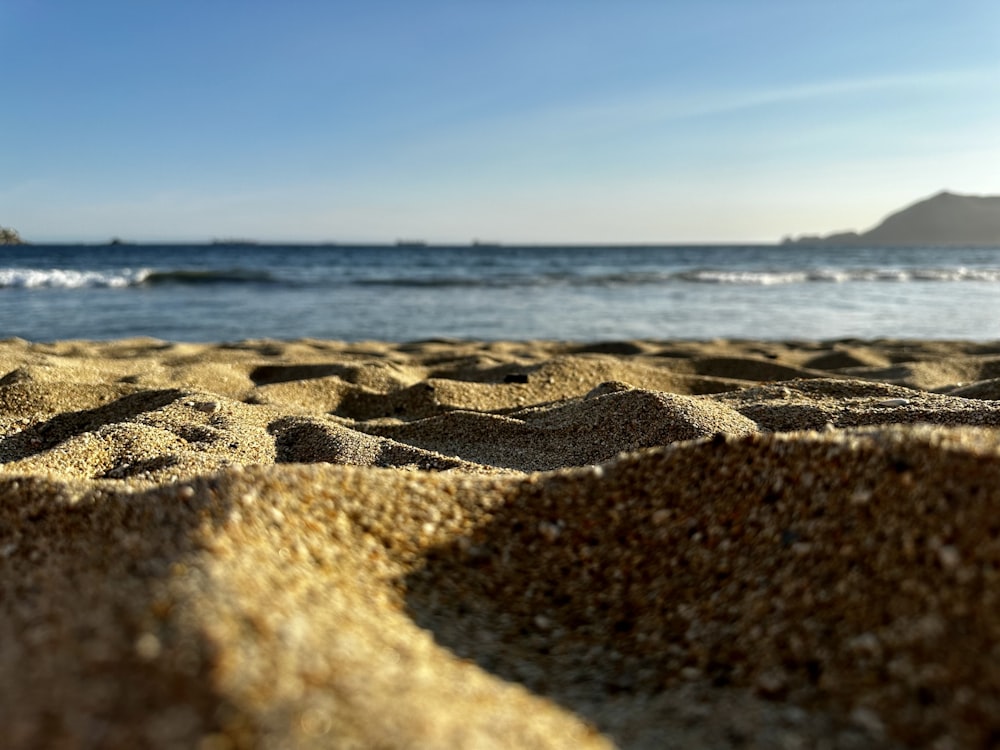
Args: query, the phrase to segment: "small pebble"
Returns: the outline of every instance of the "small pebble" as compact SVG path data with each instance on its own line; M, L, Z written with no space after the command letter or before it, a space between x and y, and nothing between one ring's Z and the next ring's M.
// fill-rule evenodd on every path
M221 407L219 403L214 401L203 401L199 402L195 402L191 403L192 408L202 412L211 414L219 411Z
M558 523L542 522L539 525L539 531L546 540L553 543L560 535L561 529Z
M957 549L953 546L949 545L944 545L938 551L938 558L943 568L947 570L953 570L960 564L960 555Z
M657 509L652 515L651 520L654 525L660 526L666 524L671 519L671 512L666 509Z
M160 640L154 634L147 632L140 636L135 643L135 651L139 658L145 661L150 661L156 658L161 652L162 648Z
M873 709L862 706L858 706L851 711L850 718L852 723L872 735L881 736L885 730L884 725L878 715Z

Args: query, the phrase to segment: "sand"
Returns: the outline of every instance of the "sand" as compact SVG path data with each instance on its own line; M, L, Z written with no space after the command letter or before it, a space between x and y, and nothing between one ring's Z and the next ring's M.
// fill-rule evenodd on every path
M1000 434L1000 344L904 341L775 342L721 341L347 343L309 340L190 345L143 339L112 342L0 343L0 723L5 748L775 748L990 747L1000 736Z

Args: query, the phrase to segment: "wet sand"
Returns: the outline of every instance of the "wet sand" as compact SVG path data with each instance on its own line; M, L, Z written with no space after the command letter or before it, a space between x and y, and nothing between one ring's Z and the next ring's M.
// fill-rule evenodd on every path
M319 341L177 344L145 339L112 342L0 343L0 719L7 748L446 748L987 747L1000 737L1000 365L1000 344L911 341L770 342L710 341L348 343Z

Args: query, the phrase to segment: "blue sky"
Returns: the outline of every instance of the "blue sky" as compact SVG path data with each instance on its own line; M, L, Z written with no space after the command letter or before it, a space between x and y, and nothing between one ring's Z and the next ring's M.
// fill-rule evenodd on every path
M889 211L943 189L1000 195L1000 3L990 0L453 0L322 2L315 0L0 0L0 222L33 241L194 240L227 237L306 241L489 240L508 242L704 242L777 241L783 234L868 228Z

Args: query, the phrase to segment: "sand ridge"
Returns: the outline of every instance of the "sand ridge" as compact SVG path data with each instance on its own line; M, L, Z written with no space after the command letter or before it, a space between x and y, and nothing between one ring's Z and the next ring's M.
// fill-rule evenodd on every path
M0 703L8 747L792 747L987 746L1000 732L1000 528L997 524L1000 405L984 396L994 392L1000 346L967 342L461 342L250 341L226 344L181 344L139 339L114 342L0 343L0 665Z

